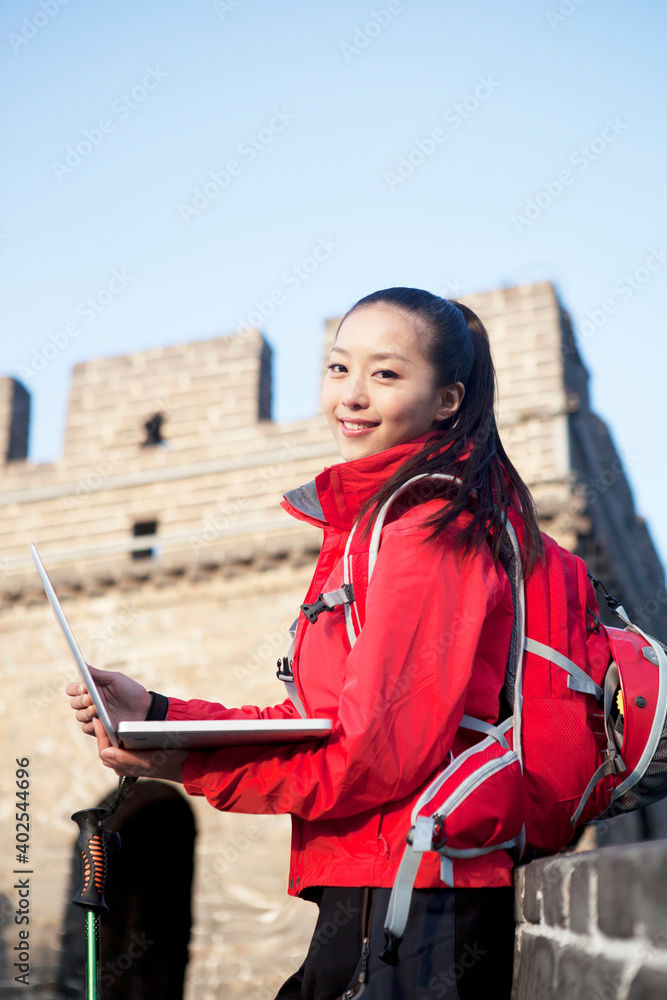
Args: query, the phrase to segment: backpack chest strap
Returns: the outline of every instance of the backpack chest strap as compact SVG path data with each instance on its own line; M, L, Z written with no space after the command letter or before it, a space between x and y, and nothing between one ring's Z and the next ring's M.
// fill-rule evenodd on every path
M340 588L333 591L319 594L317 600L309 604L305 603L300 606L308 621L312 623L316 622L319 615L322 611L332 612L336 606L350 604L354 599L354 593L352 583L346 583Z

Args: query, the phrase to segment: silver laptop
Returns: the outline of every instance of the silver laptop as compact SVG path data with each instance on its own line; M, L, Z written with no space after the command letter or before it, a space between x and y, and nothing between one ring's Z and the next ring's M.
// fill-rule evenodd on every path
M112 745L132 749L199 749L248 744L285 743L326 737L331 732L333 723L331 719L278 719L175 721L123 721L114 729L102 696L94 681L35 546L31 543L30 550L45 591L81 675Z

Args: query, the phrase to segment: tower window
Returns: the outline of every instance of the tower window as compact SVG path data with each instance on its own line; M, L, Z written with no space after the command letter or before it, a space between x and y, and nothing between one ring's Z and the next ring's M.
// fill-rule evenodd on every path
M165 417L161 412L157 412L150 417L144 424L145 438L142 442L141 447L151 447L160 445L166 443L162 433L162 427L165 421Z
M133 525L133 537L138 538L144 536L155 536L157 533L157 520L150 521L138 522ZM137 560L155 558L155 549L151 547L143 549L135 549L132 553L132 559Z

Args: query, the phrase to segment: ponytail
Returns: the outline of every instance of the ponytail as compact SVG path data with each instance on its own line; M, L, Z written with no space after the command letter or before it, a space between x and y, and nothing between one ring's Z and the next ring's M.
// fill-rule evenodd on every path
M467 509L472 516L459 533L458 540L466 554L477 552L488 538L494 560L498 559L510 508L517 511L524 523L523 554L527 570L544 553L534 503L530 492L504 450L498 431L494 411L496 380L487 331L475 313L463 304L436 296L422 290L398 287L376 292L360 300L349 312L375 304L387 304L411 314L417 321L424 354L435 368L438 386L447 386L459 381L466 387L464 397L456 413L439 424L418 453L408 460L361 509L361 517L369 513L366 531L392 493L414 476L422 474L444 473L456 477L460 483L426 480L401 496L397 502L399 509L437 496L449 500L444 509L424 522L431 529L430 539L436 538Z

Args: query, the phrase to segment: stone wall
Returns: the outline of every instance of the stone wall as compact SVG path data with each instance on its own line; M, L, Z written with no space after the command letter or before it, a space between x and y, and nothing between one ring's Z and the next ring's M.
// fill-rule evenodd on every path
M204 697L232 705L278 703L284 699L283 686L275 677L276 658L287 650L286 634L312 573L312 558L302 565L283 559L259 571L239 565L233 575L174 576L111 587L96 596L79 594L63 604L82 647L97 667L122 670L150 688L177 697ZM2 623L2 690L0 694L0 727L4 752L0 804L0 890L10 902L0 937L7 956L16 941L13 914L16 904L15 875L13 772L15 757L31 758L31 828L30 833L32 982L53 983L58 962L76 833L71 813L99 804L115 787L115 776L100 766L93 741L80 736L63 693L64 685L76 676L49 606L37 601L18 605ZM223 983L225 997L246 997L249 986L286 978L300 964L314 923L314 906L286 896L289 844L289 818L219 814L202 798L186 798L196 822L194 910L188 997L192 1000L217 1000ZM0 988L11 968L0 969Z
M313 478L323 467L340 460L323 414L279 425L270 419L270 348L257 330L237 335L86 362L74 369L64 452L56 461L36 466L25 457L29 411L28 393L12 379L0 379L0 643L0 743L6 750L0 777L0 858L0 965L12 945L14 760L29 756L32 774L33 958L36 980L54 980L75 838L71 812L99 803L114 786L77 730L62 691L75 674L29 558L28 543L36 541L86 655L96 665L127 672L152 689L180 697L203 697L233 704L271 704L283 698L274 663L286 650L285 632L303 598L319 548L319 532L288 517L278 506L282 493ZM665 608L659 597L664 580L647 532L636 516L622 466L605 429L587 406L587 375L576 351L567 348L569 324L550 283L542 283L472 295L467 300L488 326L498 372L500 432L511 457L534 492L543 526L569 548L588 549L599 566L608 566L624 602L644 609L659 635ZM187 1000L214 1000L223 985L226 997L266 996L300 964L314 920L314 906L285 896L289 826L286 817L245 817L216 813L202 799L187 799L197 826L191 953L186 992ZM323 367L338 324L326 323ZM146 443L158 415L161 441ZM149 534L135 534L138 526L154 525Z
M517 932L513 1000L663 1000L667 995L667 840L654 843L601 849L540 860L518 869L515 875Z

